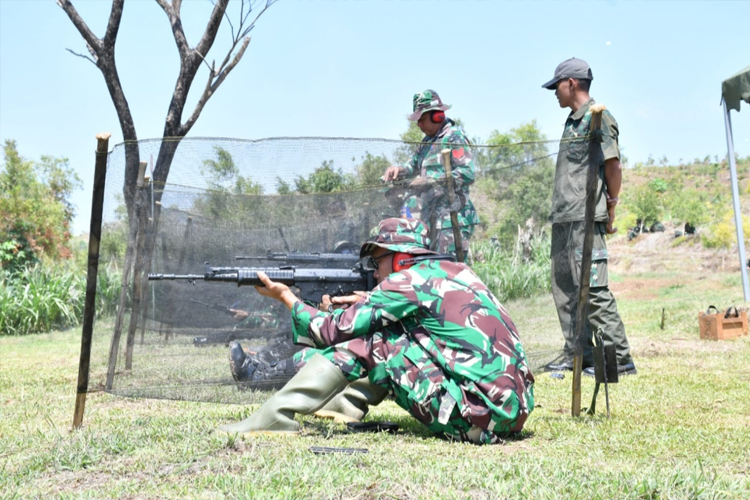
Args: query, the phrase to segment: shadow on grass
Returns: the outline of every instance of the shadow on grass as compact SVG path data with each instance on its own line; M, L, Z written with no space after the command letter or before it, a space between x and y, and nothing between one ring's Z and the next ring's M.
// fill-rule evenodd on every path
M451 438L435 434L417 420L409 415L398 415L400 416L389 417L387 421L398 425L399 429L395 432L359 431L352 431L343 424L337 424L329 420L313 418L304 420L302 428L306 435L319 435L327 438L361 436L376 434L386 434L396 437L409 438L427 442L436 442L440 441L455 442ZM529 430L522 430L521 432L502 435L500 444L512 442L520 442L534 437L534 432ZM366 422L374 422L379 420L373 419L365 419Z

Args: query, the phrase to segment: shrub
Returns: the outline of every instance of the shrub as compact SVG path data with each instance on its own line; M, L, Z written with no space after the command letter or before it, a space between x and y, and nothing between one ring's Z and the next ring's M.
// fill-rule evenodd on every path
M86 276L83 272L62 268L37 264L14 274L0 271L0 335L17 335L46 332L56 329L80 325L83 314L86 284ZM98 315L110 315L114 313L118 304L121 277L119 272L113 271L109 268L100 268L98 277L97 310Z
M728 211L720 221L709 226L709 230L708 234L704 234L701 239L703 246L707 248L717 249L724 248L729 248L736 243L736 232L733 212ZM742 215L743 232L746 240L750 235L750 219Z
M472 244L472 250L475 260L473 269L500 301L529 297L551 290L550 274L551 270L550 251L550 239L541 235L532 241L532 251L530 260L526 263L512 253L504 250L498 245L487 242L479 242Z

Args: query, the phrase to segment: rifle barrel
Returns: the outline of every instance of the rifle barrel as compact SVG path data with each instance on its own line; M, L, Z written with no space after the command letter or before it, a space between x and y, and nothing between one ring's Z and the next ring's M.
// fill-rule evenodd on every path
M182 275L168 274L154 273L148 273L148 280L202 280L206 277L203 275L194 274Z

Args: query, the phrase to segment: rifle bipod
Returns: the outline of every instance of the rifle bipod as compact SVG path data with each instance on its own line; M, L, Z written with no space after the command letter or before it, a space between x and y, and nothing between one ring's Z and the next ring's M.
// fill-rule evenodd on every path
M618 383L619 377L616 353L616 347L613 345L605 346L603 341L601 326L593 336L593 353L596 385L595 386L591 404L587 411L587 415L594 415L596 411L596 402L600 386L603 382L605 389L605 397L607 414L607 418L610 418L610 406L608 388L609 383Z

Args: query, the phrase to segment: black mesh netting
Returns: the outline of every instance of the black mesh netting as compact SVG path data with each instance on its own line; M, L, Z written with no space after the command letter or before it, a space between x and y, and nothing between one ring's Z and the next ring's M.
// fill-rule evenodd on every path
M145 281L145 273L203 275L206 266L278 267L351 269L356 263L360 246L381 219L399 215L406 199L417 195L423 203L422 219L439 220L448 214L439 201L449 191L443 180L417 193L405 181L385 184L379 180L387 166L406 163L420 145L386 140L312 138L286 138L252 141L194 138L179 141L166 184L146 182L138 191L143 201L142 240L136 244L139 254L129 278L125 306L111 317L99 315L99 343L118 347L108 358L109 378L106 389L117 395L239 403L259 402L268 396L264 390L278 387L285 378L238 387L230 373L227 344L234 339L268 362L286 359L299 349L291 343L290 315L283 306L258 294L251 286L186 280ZM504 233L516 243L515 259L533 259L523 247L522 227L514 222L518 207L503 200L551 187L554 166L546 142L497 146L466 146L474 156L475 168L470 197L482 218L482 225L474 228L470 258L479 264L500 248ZM110 273L116 285L127 265L128 217L123 197L125 146L119 145L109 154L101 247L100 273ZM561 356L563 342L559 332L537 332L528 329L520 332L534 370ZM485 266L482 277L499 297L514 278L510 268ZM139 141L140 160L149 162L149 173L163 141ZM141 277L142 291L139 305L133 298L133 276ZM538 207L537 225L544 223L549 201ZM467 199L458 195L450 208L461 211ZM306 261L309 253L339 256ZM540 269L548 283L549 267L528 261Z

